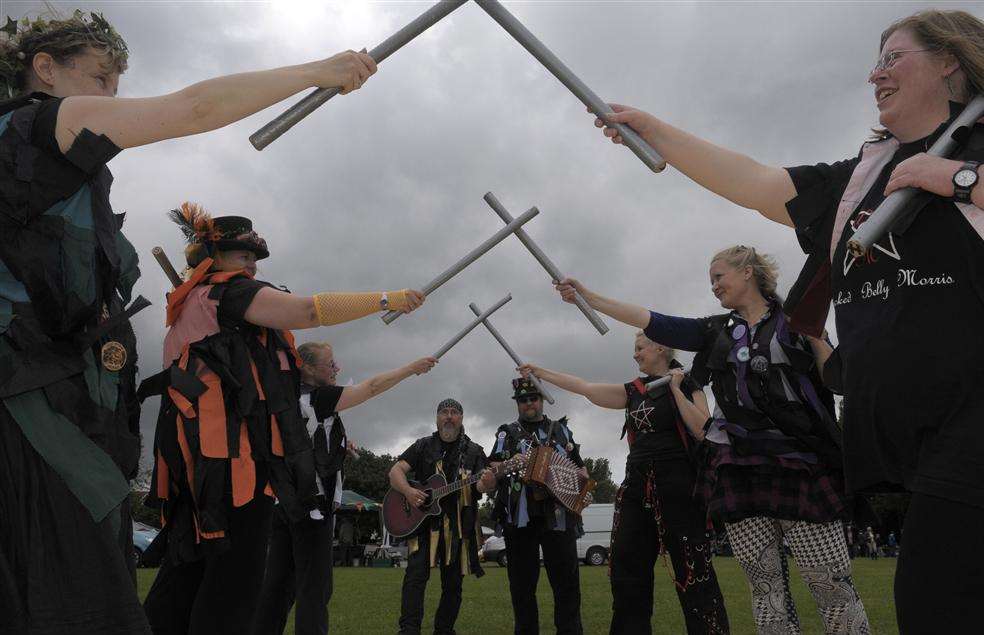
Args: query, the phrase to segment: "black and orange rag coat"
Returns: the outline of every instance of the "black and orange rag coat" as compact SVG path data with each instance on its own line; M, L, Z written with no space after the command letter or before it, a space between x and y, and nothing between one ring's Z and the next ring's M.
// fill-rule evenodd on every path
M185 282L168 296L164 371L143 383L140 395L160 394L162 399L155 437L153 478L147 504L160 509L166 544L155 545L156 555L166 555L176 562L188 562L229 548L228 517L231 510L248 504L257 496L275 496L291 518L302 519L316 506L315 468L312 444L299 408L300 362L291 333L224 318L218 309L228 285L252 279L246 271L210 273L211 259L206 259Z

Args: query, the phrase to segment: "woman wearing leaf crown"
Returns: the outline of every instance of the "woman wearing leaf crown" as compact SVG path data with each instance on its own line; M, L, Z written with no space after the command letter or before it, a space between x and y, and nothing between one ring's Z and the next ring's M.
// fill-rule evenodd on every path
M307 64L209 79L162 97L115 99L120 76L127 68L128 49L122 37L101 15L77 12L66 18L8 21L0 34L0 92L12 98L0 105L0 608L0 633L108 634L149 632L136 592L132 555L128 479L135 477L140 453L139 411L135 395L136 347L129 317L148 303L130 295L139 273L135 251L120 231L123 216L114 214L109 203L111 176L106 165L120 150L224 127L309 87L341 87L343 94L359 88L376 69L371 57L350 51Z

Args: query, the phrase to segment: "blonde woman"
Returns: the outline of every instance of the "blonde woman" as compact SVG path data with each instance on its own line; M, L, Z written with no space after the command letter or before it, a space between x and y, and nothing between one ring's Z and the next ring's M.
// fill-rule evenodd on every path
M711 384L716 403L714 413L704 424L700 471L695 492L713 520L724 523L735 555L749 580L755 622L760 633L799 633L799 619L790 593L787 563L782 546L785 539L810 590L828 633L868 633L866 612L851 580L851 564L841 522L850 512L844 493L839 429L834 419L832 396L822 388L817 370L830 354L830 346L820 339L803 337L790 330L776 292L777 271L773 260L750 247L736 246L718 252L709 264L712 292L728 313L699 319L668 316L596 294L574 279L561 280L557 287L565 301L572 302L576 291L595 309L629 325L644 329L647 338L666 346L697 353L690 374L699 385Z
M530 364L518 368L526 376L531 375L584 397L599 407L626 411L621 433L628 443L625 477L616 495L609 556L611 589L613 600L609 635L644 635L652 632L654 587L654 570L661 555L672 564L672 576L688 635L723 635L730 632L728 617L712 560L711 533L707 525L707 509L692 499L697 474L694 448L704 436L703 427L710 414L703 390L686 375L674 357L674 350L651 341L643 332L637 332L632 353L641 376L625 383L602 383ZM670 383L647 391L647 383L669 375Z

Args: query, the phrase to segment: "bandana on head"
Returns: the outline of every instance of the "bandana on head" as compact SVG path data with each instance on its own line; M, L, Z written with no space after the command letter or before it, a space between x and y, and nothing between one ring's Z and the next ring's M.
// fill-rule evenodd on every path
M463 408L461 404L456 400L452 398L447 398L439 403L437 407L437 411L439 414L442 410L450 408L450 409L457 410L459 414L463 414Z

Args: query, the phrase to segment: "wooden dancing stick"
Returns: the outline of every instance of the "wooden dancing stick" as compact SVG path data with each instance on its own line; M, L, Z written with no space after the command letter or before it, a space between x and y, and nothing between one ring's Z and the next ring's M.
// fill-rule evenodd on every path
M439 359L471 331L490 316L496 311L510 301L512 298L511 294L507 294L506 296L496 303L488 310L481 314L474 320L446 343L432 356Z
M558 58L497 0L476 0L476 3L531 54L586 106L608 125L617 129L625 145L648 167L655 172L661 172L666 166L665 160L631 128L623 124L609 122L607 117L614 110L585 84Z
M524 363L487 318L481 321L492 335L500 344L517 366L522 366ZM545 400L551 404L555 403L554 399L542 384L539 379L531 374L530 378ZM469 307L476 316L481 316L482 312L475 303L470 303Z
M316 89L279 116L249 137L250 141L257 150L262 150L300 121L340 92L340 87ZM443 0L430 8L396 33L368 52L369 56L378 64L459 7L468 0Z
M487 240L466 255L431 281L422 287L421 291L425 297L441 286L499 243L512 234L521 231L521 226L540 213L536 208L532 208L516 219L510 219L507 225ZM389 324L396 320L403 312L394 310L388 312L381 317L385 324Z
M533 256L543 267L555 282L558 282L566 277L523 229L517 229L515 234ZM605 335L609 329L599 316L578 293L575 297L575 304L601 335ZM501 219L508 224L513 222L513 218L492 193L488 191L483 198Z
M908 204L921 190L914 187L908 187L894 192L885 198L870 216L857 230L848 241L848 250L856 257L862 257L871 246L892 229L896 221L903 213ZM984 114L984 96L976 95L927 152L928 156L947 157L956 149L959 141L953 137L962 127L972 127Z
M152 250L152 254L173 286L175 288L179 287L183 282L179 275L169 260L163 249L159 246L155 246Z

